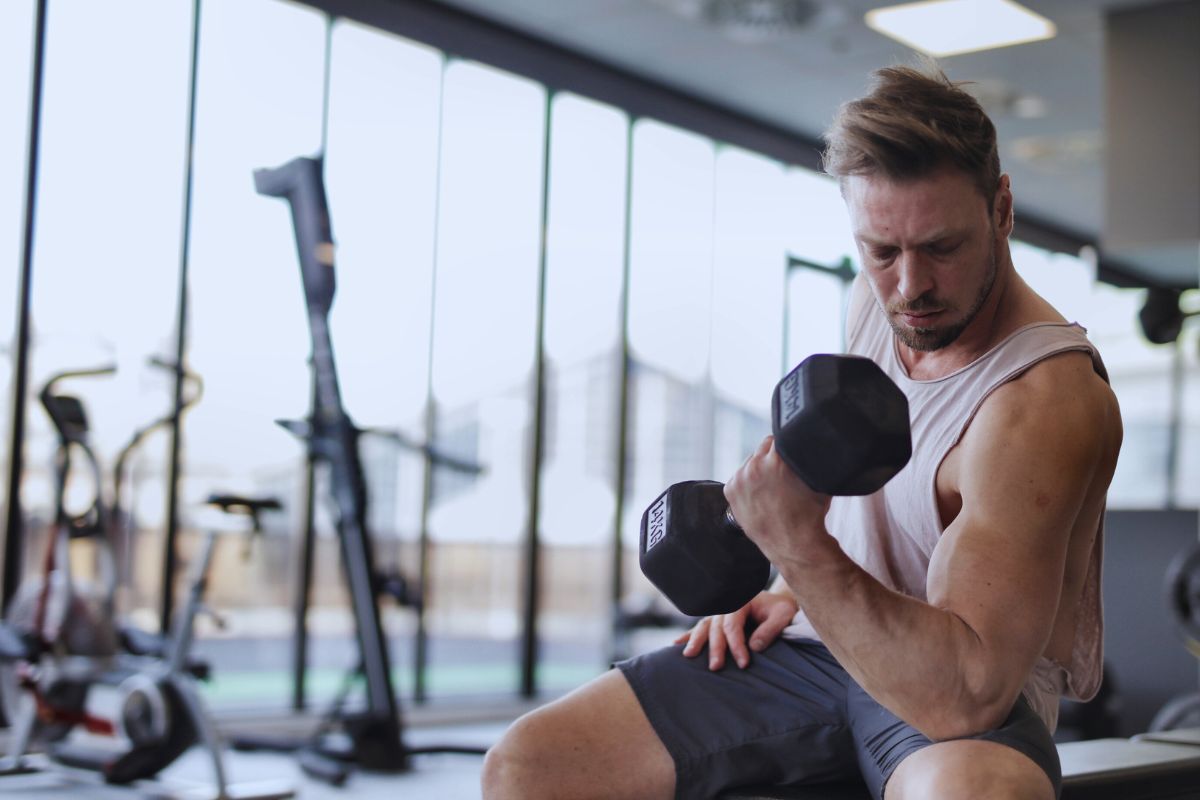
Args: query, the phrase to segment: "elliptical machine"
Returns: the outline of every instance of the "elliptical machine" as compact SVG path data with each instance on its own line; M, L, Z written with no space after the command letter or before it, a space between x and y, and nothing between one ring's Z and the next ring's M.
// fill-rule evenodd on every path
M55 516L38 576L21 586L8 619L0 624L0 702L12 728L9 752L0 765L0 776L42 771L48 762L99 774L107 783L123 785L155 777L194 744L201 744L211 757L214 798L287 798L295 792L279 785L231 786L227 783L220 738L206 712L196 683L204 668L188 660L194 622L200 610L215 538L210 534L192 565L187 603L175 618L168 636L160 640L148 634L136 635L116 623L117 568L112 549L112 509L105 501L99 461L89 439L89 423L81 400L57 391L60 380L112 374L114 367L58 373L49 380L38 395L59 436L55 454ZM66 495L76 457L80 455L95 488L91 503L83 512L68 511ZM100 586L84 585L73 578L70 551L73 543L92 542ZM101 687L117 694L117 714L107 716L92 709L87 700ZM185 408L199 399L198 380L191 380L194 388ZM88 742L70 736L76 729L93 735ZM126 455L148 429L142 429L122 454ZM35 748L44 748L45 758L30 755Z

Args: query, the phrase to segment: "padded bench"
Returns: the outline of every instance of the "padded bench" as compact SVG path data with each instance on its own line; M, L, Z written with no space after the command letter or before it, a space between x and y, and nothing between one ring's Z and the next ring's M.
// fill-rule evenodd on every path
M1180 731L1167 734L1145 735L1132 739L1103 739L1059 744L1059 751L1064 775L1062 800L1181 800L1200 797L1200 731ZM870 800L862 783L840 783L801 787L790 786L738 789L721 795L721 800Z

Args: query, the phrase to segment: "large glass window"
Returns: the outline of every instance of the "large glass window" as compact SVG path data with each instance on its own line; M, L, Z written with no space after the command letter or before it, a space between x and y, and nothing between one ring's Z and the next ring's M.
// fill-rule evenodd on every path
M214 704L283 706L289 694L293 552L303 523L303 445L272 422L277 419L303 419L308 412L311 394L308 360L310 341L291 218L287 204L255 193L252 170L280 165L297 156L317 153L321 143L324 73L325 21L321 15L298 6L269 0L211 0L203 4L200 35L193 219L190 258L191 311L188 338L190 366L205 379L205 397L185 420L184 502L190 523L179 546L186 556L205 529L223 525L218 512L197 513L209 493L272 494L285 504L286 514L264 518L268 531L246 560L237 535L221 537L210 585L211 604L226 613L228 624L223 632L204 625L196 648L215 664L210 691Z
M631 472L623 531L626 545L636 551L641 512L666 486L677 481L712 477L711 431L714 399L709 378L710 362L715 166L715 148L708 139L650 120L638 120L633 129L630 253L629 341L635 365L631 404Z
M434 547L427 608L431 633L429 685L430 696L512 690L517 684L516 647L521 624L523 563L522 546L528 523L532 400L531 381L535 347L542 216L543 165L547 99L543 87L479 64L458 61L448 64L444 78L432 374L438 440L449 451L477 460L485 470L479 477L448 480L438 485L430 519Z
M326 171L330 208L337 247L338 293L330 318L345 406L357 425L376 432L360 438L360 454L368 482L370 523L377 569L401 575L414 587L419 574L417 547L422 509L425 459L412 445L425 439L424 412L428 390L441 89L443 62L440 52L354 23L334 25ZM328 686L332 673L354 666L353 621L346 596L339 545L331 524L324 525L317 540L314 604L309 613L313 686ZM415 612L384 600L384 615L398 687L411 687Z
M776 162L742 150L725 147L718 152L715 167L715 201L711 319L711 377L717 413L710 435L714 442L712 473L718 480L726 480L770 431L769 421L772 390L782 375L783 353L783 296L786 268L785 168Z
M1103 358L1120 405L1124 428L1124 442L1108 499L1109 507L1129 509L1165 507L1170 501L1169 486L1172 429L1171 422L1178 401L1171 391L1173 347L1149 345L1140 329L1137 316L1146 295L1142 290L1122 289L1094 281L1094 267L1084 259L1064 254L1055 254L1015 241L1012 248L1014 263L1026 282L1060 311L1067 320L1082 324ZM1188 462L1181 460L1180 465L1185 468ZM1182 448L1186 438L1177 442ZM1179 412L1188 418L1182 407Z
M785 368L790 369L813 353L836 353L844 351L844 315L848 298L847 274L836 271L857 265L858 255L845 207L835 180L800 168L792 168L787 171L786 216L783 225L788 237L789 266L785 301Z
M80 397L88 413L91 441L106 477L120 449L138 428L170 411L173 377L148 361L154 357L172 359L182 214L190 5L182 1L124 0L104 5L70 0L49 4L32 293L32 342L23 499L32 535L53 518L52 454L57 438L35 394L54 373L112 365L118 370L112 378L79 378L64 382L59 390ZM116 541L122 574L132 582L120 598L122 611L135 614L152 606L159 590L157 570L151 568L162 539L166 438L150 438L131 458L131 484L124 495L134 523ZM86 480L69 485L68 502L75 511L84 509L98 490L107 496L110 488ZM42 552L41 542L26 536L26 565ZM90 578L90 559L75 561L80 579ZM134 16L156 33L151 37L126 21Z
M616 485L615 481L625 229L628 118L618 110L566 93L553 99L550 138L545 347L546 363L546 432L539 513L543 550L543 591L539 628L544 644L538 676L541 689L554 692L576 686L602 669L607 650Z

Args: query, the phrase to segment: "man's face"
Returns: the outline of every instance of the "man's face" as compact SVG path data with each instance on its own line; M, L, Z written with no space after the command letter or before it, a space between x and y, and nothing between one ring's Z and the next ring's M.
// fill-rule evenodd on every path
M998 193L995 210L989 214L986 200L965 172L946 169L920 179L897 182L878 176L851 176L844 181L843 190L864 271L878 304L900 342L917 351L936 351L954 342L970 324L989 295L995 280L1000 246L1009 229L1011 201L1005 177Z

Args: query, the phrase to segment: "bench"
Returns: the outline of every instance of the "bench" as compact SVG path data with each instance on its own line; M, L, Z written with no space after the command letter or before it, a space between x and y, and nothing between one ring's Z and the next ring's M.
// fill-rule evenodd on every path
M1058 746L1063 772L1062 800L1178 800L1200 797L1200 730L1143 735L1130 739L1104 739L1065 743ZM721 800L870 800L863 783L855 782L807 786L757 787L734 790L721 795Z

